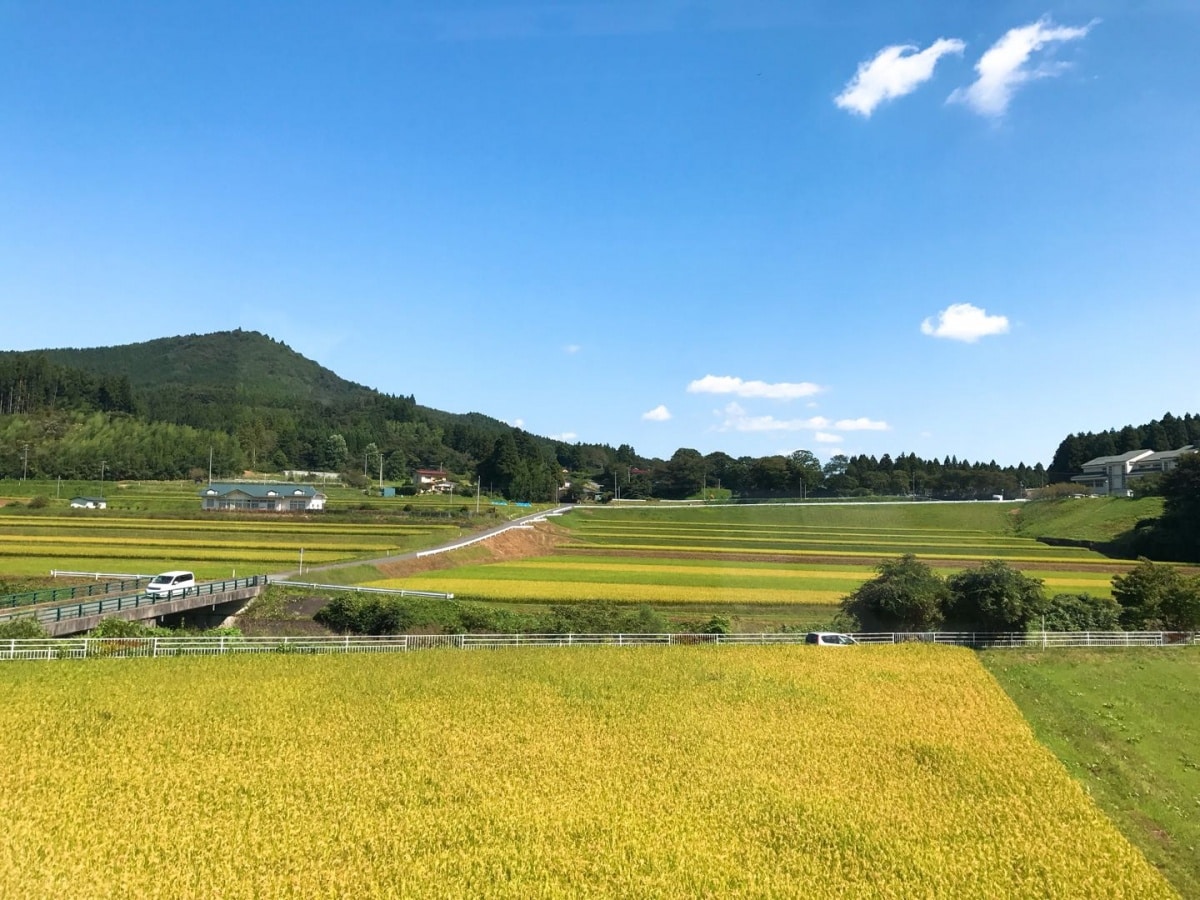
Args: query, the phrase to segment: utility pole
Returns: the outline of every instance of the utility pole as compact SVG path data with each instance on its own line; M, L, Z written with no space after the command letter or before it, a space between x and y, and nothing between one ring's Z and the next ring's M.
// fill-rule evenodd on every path
M100 498L98 499L103 499L103 495L104 473L106 461L101 459L100 464Z
M21 482L23 483L26 479L27 475L27 465L28 459L29 445L26 441L23 446L23 466Z
M476 508L475 511L477 517L480 511L480 502L481 484L481 480L479 476L477 476Z

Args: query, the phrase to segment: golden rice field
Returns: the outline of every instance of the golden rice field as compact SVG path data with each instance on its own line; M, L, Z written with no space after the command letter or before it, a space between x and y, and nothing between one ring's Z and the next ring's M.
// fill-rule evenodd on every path
M1013 533L1009 512L990 504L939 505L885 507L724 507L696 509L576 510L559 520L569 531L552 556L473 565L370 581L371 586L454 593L456 597L496 602L559 603L577 601L605 601L634 604L832 607L872 576L878 560L913 552L945 577L985 559L1001 558L1043 580L1046 593L1085 593L1110 597L1113 562L1089 550L1048 546Z
M189 568L203 578L229 577L231 570L273 571L298 565L301 550L306 565L392 555L457 536L460 530L453 525L333 522L326 518L238 520L220 516L200 520L132 517L32 516L0 516L0 576L47 575L52 569L150 574L166 569Z
M735 563L719 560L642 559L614 556L577 556L568 554L426 572L400 579L379 579L368 582L372 586L454 593L458 596L505 602L530 602L607 601L620 603L721 604L789 604L834 605L875 574L873 567L864 565ZM1082 572L1035 572L1050 593L1085 592L1104 597L1111 592L1111 574ZM944 576L960 570L935 565L935 570Z
M955 648L911 645L838 649L801 646L549 649L513 652L430 651L399 656L190 658L7 664L0 685L0 895L14 897L809 897L1171 897L1172 889L1111 824L1045 748L971 652Z

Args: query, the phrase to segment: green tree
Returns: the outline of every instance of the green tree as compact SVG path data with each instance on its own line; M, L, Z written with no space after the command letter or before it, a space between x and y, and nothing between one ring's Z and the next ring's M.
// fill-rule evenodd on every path
M876 569L878 575L861 586L841 602L842 612L857 622L862 631L930 631L939 628L944 618L943 609L949 598L949 592L943 579L927 565L919 561L910 553L898 559L881 563Z
M789 486L796 495L802 496L815 493L821 490L824 480L824 476L819 459L809 450L796 450L788 458L787 462Z
M673 455L665 467L663 491L664 496L675 498L684 498L700 492L702 482L705 477L705 465L703 456L694 449L680 448Z
M1025 631L1033 619L1040 615L1044 606L1043 581L1027 576L1001 560L996 559L952 575L947 582L951 597L947 612L947 621L954 627L965 630L1004 632L1011 631Z
M1121 608L1121 624L1126 628L1133 630L1160 628L1163 624L1164 603L1171 592L1177 589L1182 576L1175 567L1164 564L1156 564L1143 557L1137 566L1124 575L1117 575L1112 578L1113 594Z
M1166 630L1181 631L1193 631L1200 630L1200 576L1187 577L1179 576L1162 599L1160 613L1163 626Z
M1176 467L1162 476L1159 486L1164 499L1163 512L1159 527L1165 533L1172 551L1171 558L1183 561L1200 562L1200 453L1193 452L1181 456Z

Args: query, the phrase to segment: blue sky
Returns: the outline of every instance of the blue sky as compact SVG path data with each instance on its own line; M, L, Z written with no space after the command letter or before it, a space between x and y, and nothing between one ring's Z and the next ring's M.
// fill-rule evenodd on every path
M263 331L346 378L450 412L478 411L566 441L629 443L642 455L668 457L679 447L757 456L809 448L823 460L840 451L1046 464L1064 436L1199 410L1200 247L1200 5L1190 0L928 3L774 0L381 3L0 2L0 348L101 346L237 328Z

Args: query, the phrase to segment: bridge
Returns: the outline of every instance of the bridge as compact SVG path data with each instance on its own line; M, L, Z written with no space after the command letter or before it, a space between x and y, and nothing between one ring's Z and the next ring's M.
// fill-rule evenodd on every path
M57 595L49 602L19 605L16 601L21 598L0 598L0 623L20 618L31 618L38 622L51 637L58 637L81 633L96 627L102 619L112 617L137 621L156 620L169 616L178 616L208 608L214 613L234 614L268 585L268 575L257 575L251 577L204 583L195 587L162 594L150 595L141 590L122 590L123 584L116 590L95 597L90 586L82 589L67 602Z

